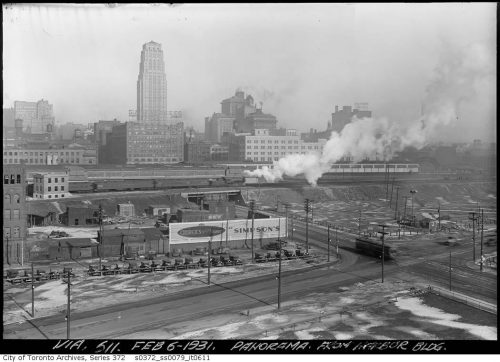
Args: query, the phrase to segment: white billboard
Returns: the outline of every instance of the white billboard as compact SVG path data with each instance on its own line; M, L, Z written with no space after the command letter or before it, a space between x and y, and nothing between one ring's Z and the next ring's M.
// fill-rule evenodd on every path
M199 226L210 227L215 227L218 231L214 231L211 241L226 240L230 241L235 240L251 240L252 236L252 219L241 219L239 220L227 220L199 222L177 223L169 223L169 239L171 245L182 244L206 242L210 241L210 236L207 236L207 232L198 230L195 228ZM286 237L286 218L269 218L265 219L254 219L254 240L270 238Z

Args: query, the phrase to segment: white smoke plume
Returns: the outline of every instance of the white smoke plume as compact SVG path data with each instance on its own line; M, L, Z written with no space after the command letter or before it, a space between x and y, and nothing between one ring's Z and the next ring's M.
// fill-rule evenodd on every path
M451 126L457 119L457 113L462 102L473 99L475 95L476 83L485 78L496 74L494 54L481 44L475 44L459 51L448 48L435 71L435 77L426 90L426 96L424 101L425 111L421 118L408 124L390 121L385 118L354 118L351 123L347 124L340 133L333 132L324 147L321 154L290 155L273 162L273 168L265 167L258 170L245 172L248 176L263 177L269 182L273 182L283 179L283 175L294 176L302 174L311 185L315 186L319 178L330 169L331 165L338 161L345 156L350 156L355 163L375 156L386 161L392 158L394 154L410 146L420 149L428 144L434 138L442 126Z

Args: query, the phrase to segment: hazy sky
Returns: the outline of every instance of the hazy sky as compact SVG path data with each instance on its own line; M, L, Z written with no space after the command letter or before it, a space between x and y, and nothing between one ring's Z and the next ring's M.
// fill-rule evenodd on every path
M336 105L350 105L356 102L368 102L376 117L386 117L394 121L411 122L418 118L427 85L433 81L435 69L450 50L459 52L474 44L481 44L496 57L496 4L492 3L430 4L296 4L122 5L23 5L3 6L3 50L4 108L13 106L15 100L35 101L44 98L53 104L57 123L74 122L87 124L102 119L128 120L128 109L136 109L136 86L142 45L151 40L161 43L165 54L169 110L184 110L187 124L203 131L204 117L220 111L220 101L233 95L238 87L252 94L257 102L263 101L263 110L278 116L279 126L306 130L311 127L324 130ZM470 141L474 138L492 140L496 134L496 63L491 77L476 80L476 94L461 104L459 122L443 135L443 139Z

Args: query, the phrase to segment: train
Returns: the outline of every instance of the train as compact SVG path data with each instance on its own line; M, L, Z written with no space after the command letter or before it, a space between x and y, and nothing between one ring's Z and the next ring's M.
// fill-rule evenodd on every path
M204 178L182 179L128 179L97 180L89 181L69 181L69 193L76 193L109 192L120 191L141 191L184 188L188 188L211 187L218 186L222 187L227 186L237 186L246 184L244 177L220 177L218 178Z
M384 250L384 259L386 260L395 259L397 253L397 249L392 245L384 241L384 247L382 248L382 241L380 239L364 237L359 237L355 239L355 250L365 255L372 256L377 258L381 258L382 254L382 249Z

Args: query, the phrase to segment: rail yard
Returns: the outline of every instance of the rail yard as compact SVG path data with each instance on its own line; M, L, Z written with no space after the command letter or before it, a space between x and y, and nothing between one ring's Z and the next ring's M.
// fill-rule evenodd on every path
M169 296L166 303L184 303L207 293L207 285L215 300L228 299L216 310L217 324L233 312L247 310L263 318L276 300L275 284L277 274L282 272L284 301L297 333L311 333L310 317L296 317L290 308L315 293L325 296L333 290L359 284L391 286L379 301L405 291L412 298L412 290L425 290L427 302L442 307L441 298L461 306L465 297L470 299L463 308L472 308L477 313L496 313L496 204L495 183L477 175L465 179L456 174L428 174L409 172L390 175L328 174L318 181L318 187L310 187L302 180L289 178L277 183L245 184L244 175L207 179L207 184L193 185L197 178L180 180L164 178L153 185L152 180L108 180L109 184L127 184L127 189L99 187L106 184L96 178L88 182L92 189L73 193L73 197L56 202L59 209L78 204L102 206L108 215L103 230L129 230L132 222L135 228L152 227L157 217L129 217L120 222L111 215L116 204L127 200L141 210L147 203L146 198L168 201L174 196L186 203L183 207L201 208L204 200L216 197L235 204L235 220L246 220L245 237L241 243L232 243L224 234L211 238L212 246L198 242L189 247L172 244L172 235L163 237L163 249L128 259L118 254L101 258L97 252L86 258L79 254L75 258L56 260L39 258L34 267L14 267L4 271L4 291L8 296L4 318L7 339L23 336L58 338L61 314L57 312L65 303L65 276L70 268L73 282L74 336L89 337L88 323L94 324L105 315L112 315L101 327L116 329L115 337L134 336L161 329L159 322L130 319L126 310L131 307L140 316L139 305L147 304L149 309L162 308L163 296ZM61 225L30 228L32 247L55 238L50 233L84 236L98 240L96 226L69 227ZM251 238L251 205L253 201L255 217L280 221L278 226L286 231L267 238ZM30 322L38 327L12 324L22 318L30 318L31 284L39 292L35 299L36 318ZM468 219L469 212L477 212L479 204L486 216L483 220L483 242L481 246L478 226ZM172 323L178 323L189 316L188 312L166 318ZM229 220L201 222L205 225L217 224L226 229ZM304 202L307 198L312 205L306 214ZM254 289L254 285L267 285L260 293ZM28 203L55 203L48 200L33 200ZM377 307L369 303L365 308L374 312ZM149 248L161 249L159 240ZM122 320L134 328L121 328ZM332 317L325 330L336 323ZM197 306L198 313L203 314L203 307ZM126 178L122 172L113 176ZM472 238L473 226L475 235L474 248ZM411 194L409 190L419 190L418 194ZM54 289L54 293L42 292Z

